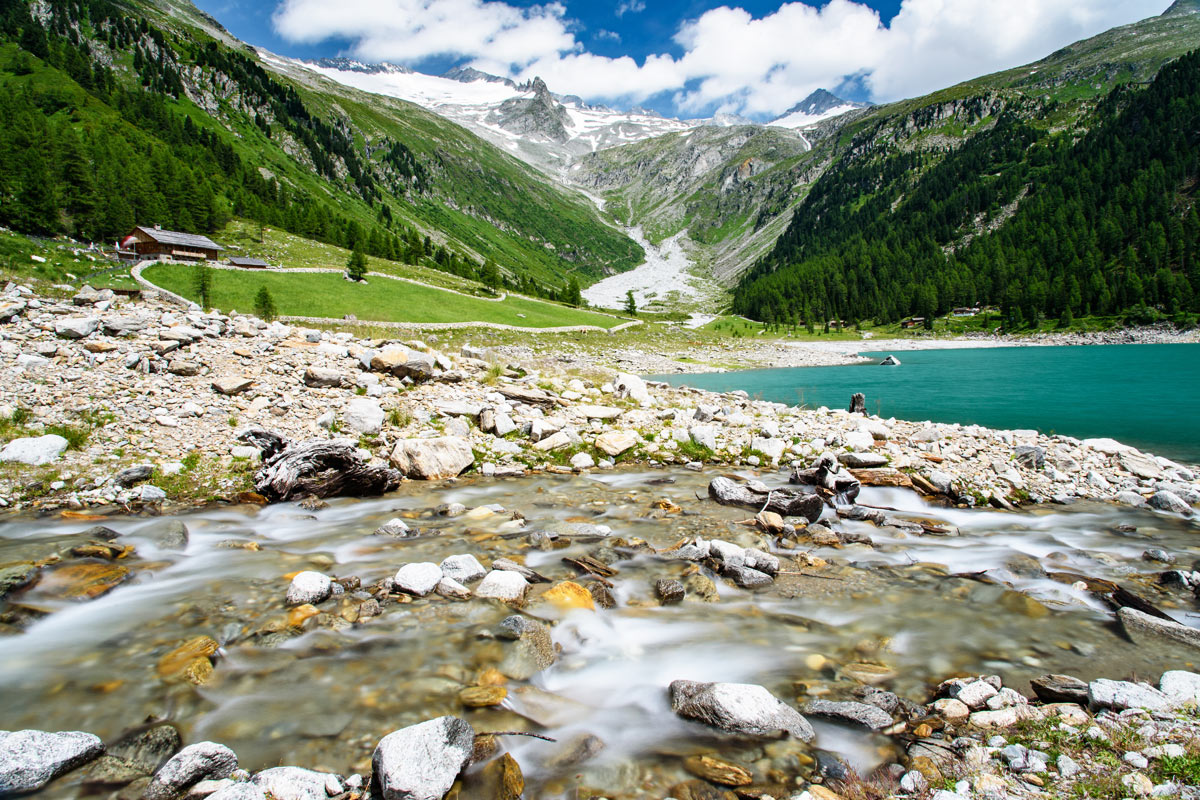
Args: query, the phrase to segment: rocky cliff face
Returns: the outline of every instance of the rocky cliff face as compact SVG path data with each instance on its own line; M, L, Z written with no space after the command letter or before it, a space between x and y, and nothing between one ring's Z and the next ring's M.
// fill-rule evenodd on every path
M487 120L508 131L524 137L542 137L553 142L564 143L572 137L568 129L571 124L570 116L564 106L557 102L542 79L536 77L531 86L534 95L529 98L515 98L505 101Z

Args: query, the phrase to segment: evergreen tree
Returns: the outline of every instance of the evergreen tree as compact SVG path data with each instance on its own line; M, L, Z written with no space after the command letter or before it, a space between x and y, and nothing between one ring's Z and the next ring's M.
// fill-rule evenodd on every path
M637 316L637 308L635 296L632 290L628 290L626 294L624 310L627 315L632 316Z
M212 277L212 270L206 266L201 266L196 271L194 278L194 290L202 309L207 310L211 307Z
M364 280L367 272L367 260L365 255L361 250L356 248L352 252L347 262L346 273L351 280L360 282Z
M275 320L278 315L273 299L267 287L263 284L258 291L255 297L254 306L256 315L265 321L270 322Z
M576 277L572 276L569 280L564 293L562 300L569 305L577 307L581 306L583 303L580 286Z

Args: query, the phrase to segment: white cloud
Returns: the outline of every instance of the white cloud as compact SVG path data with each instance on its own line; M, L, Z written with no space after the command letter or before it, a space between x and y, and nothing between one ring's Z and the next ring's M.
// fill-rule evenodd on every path
M642 0L622 0L615 12L617 17L621 17L628 13L639 13L645 10L647 4Z
M683 51L682 56L653 55L639 64L629 57L611 58L590 54L576 38L564 7L557 3L521 9L497 0L317 0L282 0L273 18L277 32L290 41L312 43L331 38L351 39L355 56L410 64L432 56L458 56L479 69L524 80L540 74L554 90L596 100L642 101L668 92L682 113L718 109L756 115L778 114L817 88L835 88L848 76L859 76L877 102L917 95L997 70L1028 63L1078 39L1162 12L1169 0L908 0L886 28L874 10L854 0L831 0L820 8L792 1L760 19L736 7L721 6L680 24L673 40ZM617 15L644 10L645 0L622 0Z
M611 30L602 29L595 32L594 37L595 39L612 41L618 43L622 41L621 35Z

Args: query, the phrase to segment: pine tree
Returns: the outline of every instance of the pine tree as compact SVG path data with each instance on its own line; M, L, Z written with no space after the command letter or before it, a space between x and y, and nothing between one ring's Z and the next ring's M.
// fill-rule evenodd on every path
M632 290L628 290L626 294L624 311L628 316L637 316L637 309L636 300Z
M582 305L582 299L581 290L577 279L572 275L566 287L563 298L563 302L576 307Z
M347 263L346 273L349 278L354 281L364 281L367 270L367 260L365 255L361 250L356 248L352 252Z
M255 312L258 317L268 322L274 321L278 315L273 299L267 287L263 284L257 292L254 303Z
M206 266L202 266L197 269L194 279L194 288L195 292L198 297L200 306L207 311L211 306L212 276L212 270Z

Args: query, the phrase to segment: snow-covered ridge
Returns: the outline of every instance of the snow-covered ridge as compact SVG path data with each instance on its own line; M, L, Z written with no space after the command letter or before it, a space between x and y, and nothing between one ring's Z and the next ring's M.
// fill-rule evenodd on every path
M512 81L472 70L455 70L445 76L428 75L390 64L372 65L344 59L328 59L317 61L299 61L260 51L261 58L283 67L308 69L338 83L367 92L398 98L419 105L465 126L520 158L553 174L559 173L578 155L689 129L701 123L666 118L640 109L624 112L586 103L576 96L553 95L554 101L566 110L566 141L557 141L525 126L514 131L510 101L531 101L539 97L534 85L518 85Z

